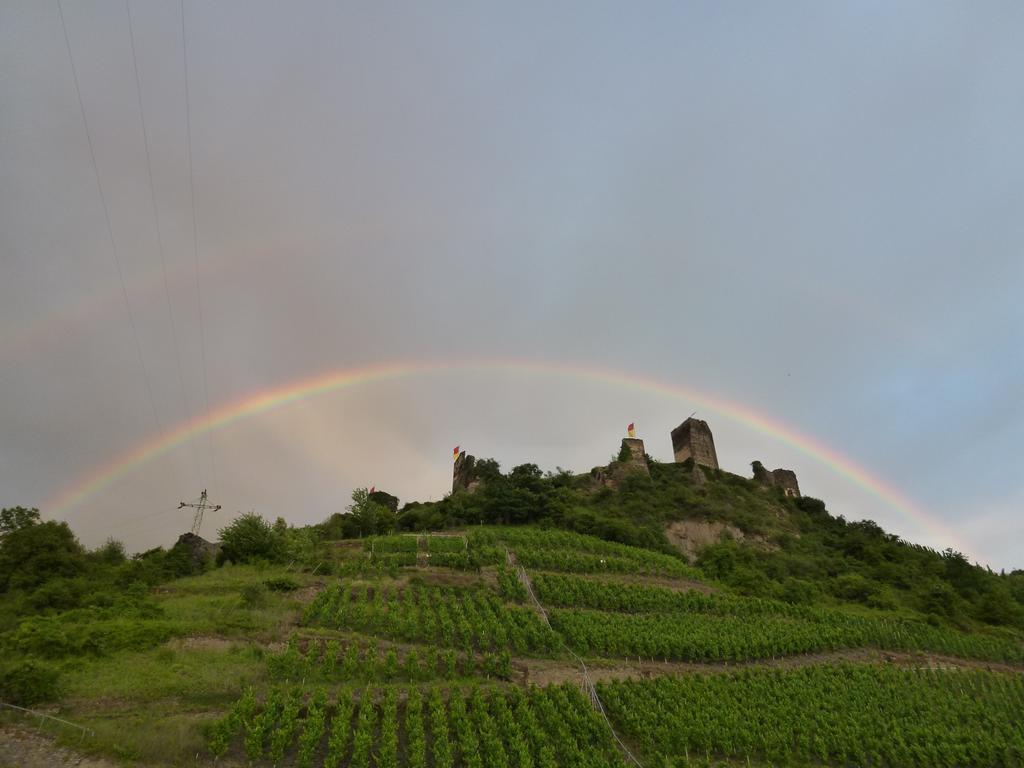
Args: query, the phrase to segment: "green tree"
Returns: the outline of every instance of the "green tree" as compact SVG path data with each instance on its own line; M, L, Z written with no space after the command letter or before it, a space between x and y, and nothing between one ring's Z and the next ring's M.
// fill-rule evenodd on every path
M393 532L397 525L397 515L389 508L370 499L367 488L355 488L352 493L352 502L346 508L350 515L356 533L361 536Z
M109 565L118 565L124 563L127 559L126 551L123 543L117 540L112 537L108 537L104 544L98 548L93 552L94 556L103 563Z
M0 534L5 534L40 523L40 514L38 509L34 508L19 507L7 508L0 510Z
M0 592L12 588L33 588L54 577L74 577L85 569L84 551L72 532L65 522L46 521L48 522L30 522L7 532L0 542Z
M219 531L222 548L219 557L220 561L246 562L258 559L264 559L272 562L281 560L284 555L284 542L282 534L272 526L258 514L250 512L238 517L227 526Z

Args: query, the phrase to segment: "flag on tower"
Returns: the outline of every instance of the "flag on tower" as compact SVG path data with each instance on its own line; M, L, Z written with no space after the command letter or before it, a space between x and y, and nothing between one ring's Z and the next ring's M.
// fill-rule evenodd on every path
M372 486L369 491L369 494L373 494L375 491L375 486Z
M635 426L634 423L630 423L627 428L628 434L630 438L635 438L636 436Z
M456 461L458 459L460 452L460 448L459 446L455 446L453 450L453 461Z

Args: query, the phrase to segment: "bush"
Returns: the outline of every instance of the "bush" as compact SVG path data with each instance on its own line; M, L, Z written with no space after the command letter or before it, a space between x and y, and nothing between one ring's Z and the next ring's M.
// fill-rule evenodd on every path
M13 663L0 668L0 699L19 706L29 706L55 700L59 695L58 681L60 672L50 666L30 660Z
M263 583L252 583L243 588L241 592L242 602L245 607L254 609L263 607L266 603L267 590Z
M836 577L831 581L830 588L833 594L837 597L844 600L866 603L878 592L878 585L858 573L845 573Z
M24 653L50 658L58 658L77 655L102 655L125 649L140 650L156 646L170 638L175 632L168 622L157 620L121 617L117 618L98 618L93 621L77 621L69 619L65 616L34 617L22 621L17 630L9 635L15 647Z
M281 577L265 580L263 583L268 590L279 592L291 592L297 590L300 585L295 581L288 577Z
M808 605L817 602L821 594L821 590L815 583L801 579L792 578L785 580L779 596L783 601L792 604Z
M262 559L272 562L279 562L284 556L285 543L282 534L256 513L250 512L240 516L227 526L219 531L222 547L218 556L218 562L229 561L239 563Z

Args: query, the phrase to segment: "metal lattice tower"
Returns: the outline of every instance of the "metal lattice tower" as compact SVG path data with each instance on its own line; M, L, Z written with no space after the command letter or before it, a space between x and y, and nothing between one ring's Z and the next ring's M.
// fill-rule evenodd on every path
M218 505L209 504L207 500L207 490L203 489L198 501L189 503L183 502L179 502L179 509L184 508L191 508L195 509L195 513L191 530L192 534L198 536L203 519L203 515L206 510L217 511L221 509L223 505Z

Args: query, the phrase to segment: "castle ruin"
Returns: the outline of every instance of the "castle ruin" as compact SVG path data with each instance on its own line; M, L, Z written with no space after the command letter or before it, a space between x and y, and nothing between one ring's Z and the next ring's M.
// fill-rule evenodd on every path
M474 456L468 455L466 451L461 451L457 457L454 464L453 474L452 493L462 490L472 493L480 486L481 482L475 470L475 465L476 461Z
M786 496L796 497L800 497L800 492L796 474L793 470L779 468L772 471L771 475L774 481L775 486L781 488Z
M702 486L707 479L703 469L719 470L719 465L713 435L707 422L691 416L670 432L675 464L691 463L690 471L695 485ZM651 476L643 440L635 437L625 437L622 441L618 456L610 465L594 467L589 475L597 485L616 487L626 474L635 471ZM793 470L781 468L769 471L758 461L753 461L754 481L766 488L780 488L787 497L799 498L801 494L796 474ZM456 457L453 470L452 493L463 491L472 493L482 486L483 482L477 470L475 457L462 450Z
M718 470L719 466L712 433L706 421L695 419L690 417L672 431L671 435L675 462L682 463L691 457L696 465L700 465Z
M627 437L622 439L622 447L619 454L620 460L627 468L641 471L649 475L649 470L643 440L638 438L631 438ZM625 456L628 452L628 458Z
M780 468L770 471L766 469L760 461L754 461L752 464L755 481L767 488L776 487L781 488L786 496L793 497L800 497L800 492L796 474L793 470Z

